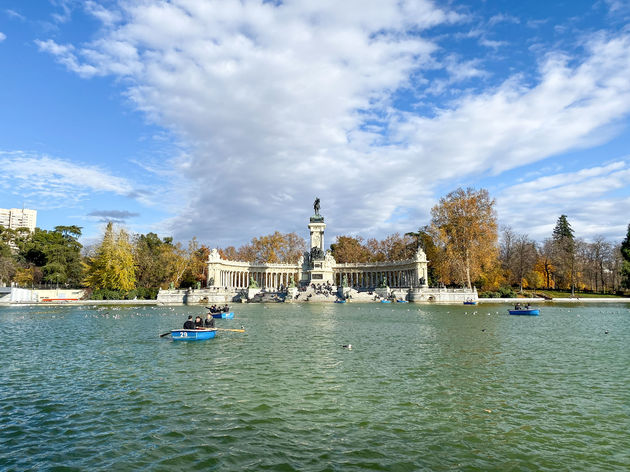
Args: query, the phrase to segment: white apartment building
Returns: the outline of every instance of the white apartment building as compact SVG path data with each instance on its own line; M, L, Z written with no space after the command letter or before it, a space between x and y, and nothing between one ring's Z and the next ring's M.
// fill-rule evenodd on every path
M24 227L28 228L30 232L34 232L36 225L37 210L15 208L9 209L0 209L0 225L11 229L15 229Z

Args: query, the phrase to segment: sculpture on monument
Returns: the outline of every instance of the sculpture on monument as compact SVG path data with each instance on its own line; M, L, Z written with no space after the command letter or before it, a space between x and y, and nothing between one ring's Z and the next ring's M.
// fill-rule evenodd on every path
M325 254L323 250L321 248L317 247L312 247L310 253L310 259L311 261L316 260L321 260L325 259Z
M314 202L314 209L315 215L319 216L320 204L320 199L316 197L316 198Z
M255 289L260 288L259 285L255 279L251 276L250 275L249 284L249 288L251 288Z
M379 286L377 287L382 288L386 288L388 287L387 280L387 276L384 274L383 273Z

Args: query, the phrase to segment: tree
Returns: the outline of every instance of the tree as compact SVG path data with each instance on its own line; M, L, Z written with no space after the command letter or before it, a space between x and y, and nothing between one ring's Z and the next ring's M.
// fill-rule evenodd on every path
M283 234L277 231L270 235L262 236L258 238L253 238L251 244L255 254L254 262L269 263L296 263L306 249L306 241L295 233Z
M526 278L534 269L537 259L537 249L535 241L529 239L527 235L525 234L516 237L514 244L514 253L511 259L510 264L511 272L515 275L521 294L523 290L523 285ZM531 276L529 280L533 280Z
M80 286L83 277L82 272L81 251L82 245L77 241L81 234L81 228L74 226L58 226L52 231L42 230L38 228L31 234L19 240L19 257L23 266L28 267L35 266L41 268L44 282Z
M112 221L106 227L102 241L92 257L87 258L85 265L86 272L85 285L97 289L104 289L118 291L129 291L135 288L135 273L133 253L128 234L123 228L115 233Z
M151 232L145 235L135 235L133 239L133 247L134 261L136 272L137 286L144 288L166 288L170 281L171 273L168 266L167 255L171 250L172 242L172 238L168 238L160 239L157 234Z
M306 250L306 241L294 232L284 234L277 231L272 234L253 238L251 243L243 245L237 250L232 246L227 247L219 250L221 257L228 260L236 260L249 262L268 263L297 263L301 256Z
M621 267L622 282L622 286L627 289L630 289L630 225L629 223L626 236L624 240L622 241L620 249L623 261Z
M557 283L562 286L571 288L572 296L575 290L575 262L575 243L574 232L569 223L566 214L559 217L552 233L553 249L553 256L554 264L557 269L556 273Z
M395 233L382 240L381 245L382 250L385 255L387 261L407 260L413 258L417 249L415 238L406 234L402 237L399 233Z
M195 237L189 242L188 251L189 262L180 283L180 288L195 287L198 283L202 286L205 286L207 274L206 275L207 262L210 252L209 247L202 245L200 246Z
M337 263L344 263L357 262L364 263L369 261L371 255L363 244L363 240L361 237L343 236L337 236L335 243L331 244L331 252L334 258Z
M497 258L497 225L494 207L495 200L489 197L487 190L483 189L476 191L471 188L464 190L459 188L441 199L439 203L432 208L432 231L435 240L441 246L445 259L442 269L446 277L452 281L464 282L468 288L472 288L472 280L476 280L481 274L484 266L492 266Z

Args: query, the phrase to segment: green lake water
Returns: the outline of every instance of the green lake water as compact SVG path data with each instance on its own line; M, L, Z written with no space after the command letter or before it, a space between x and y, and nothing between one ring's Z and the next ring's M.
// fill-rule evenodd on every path
M220 332L213 341L177 342L158 335L181 326L188 314L203 314L203 307L0 307L0 471L133 470L304 471L415 470L611 471L630 470L630 304L544 305L539 317L508 316L506 305L448 306L406 304L256 305L235 305L235 320L217 320L217 327L247 329L245 333Z

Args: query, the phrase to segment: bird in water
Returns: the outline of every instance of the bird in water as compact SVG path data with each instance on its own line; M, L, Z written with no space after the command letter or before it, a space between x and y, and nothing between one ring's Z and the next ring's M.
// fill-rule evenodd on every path
M350 350L352 349L352 345L350 344L346 344L348 345L343 345L342 347Z

